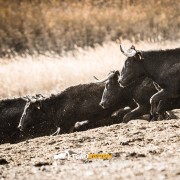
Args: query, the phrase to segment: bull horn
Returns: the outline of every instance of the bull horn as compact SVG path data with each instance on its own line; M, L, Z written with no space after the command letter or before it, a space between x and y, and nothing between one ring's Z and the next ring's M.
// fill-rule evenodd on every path
M30 102L33 103L35 103L37 100L33 98L31 98Z
M111 72L108 76L100 80L94 76L93 75L94 79L95 77L96 83L104 83L105 82L114 75L114 72Z
M31 101L31 97L28 95L25 96L21 98L25 100L27 101Z
M100 80L95 76L93 76L94 79L98 81Z
M36 93L35 98L46 98L41 94L37 94Z
M132 57L138 52L136 51L134 46L131 47L128 51L124 49L124 47L120 45L120 49L123 54L127 57ZM132 47L133 47L133 48L132 49Z

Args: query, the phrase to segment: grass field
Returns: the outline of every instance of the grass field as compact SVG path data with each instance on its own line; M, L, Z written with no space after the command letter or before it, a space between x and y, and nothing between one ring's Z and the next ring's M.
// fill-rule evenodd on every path
M23 0L0 0L0 56L10 56L26 54L31 54L38 53L43 54L47 51L52 53L61 54L67 51L76 49L78 47L85 47L89 46L93 47L97 44L102 44L108 41L116 41L120 39L127 39L133 42L143 41L154 42L161 42L165 40L175 40L180 38L180 3L176 0L123 0L68 0L35 0L31 1Z
M85 83L94 82L93 75L97 76L98 78L102 78L108 74L110 70L120 70L122 66L123 62L125 58L121 53L119 49L119 43L111 42L106 43L102 46L97 45L95 48L88 48L85 50L79 48L75 51L72 51L62 56L53 55L47 56L41 55L22 57L18 56L9 60L1 58L0 63L0 82L1 86L0 93L0 98L4 98L23 95L39 93L47 94L53 93L57 93L70 86L75 85L81 83ZM153 43L141 42L136 44L137 49L143 50L154 49L161 49L174 48L179 47L180 41L172 42L167 41L163 43ZM123 41L127 48L132 44L128 41Z
M1 85L0 94L0 98L4 98L29 94L40 93L47 94L60 92L67 87L81 83L86 83L93 82L93 75L101 78L108 74L110 70L120 69L125 58L119 51L119 45L121 41L129 46L133 43L140 49L144 50L149 49L162 49L179 47L180 31L180 3L175 0L158 0L160 1L151 0L147 1L143 0L93 0L95 1L87 0L32 0L34 1L18 0L14 1L10 0L0 0L0 81Z

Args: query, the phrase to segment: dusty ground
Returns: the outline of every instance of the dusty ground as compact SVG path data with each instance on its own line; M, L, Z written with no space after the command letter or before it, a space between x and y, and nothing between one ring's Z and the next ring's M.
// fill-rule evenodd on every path
M170 120L154 122L148 122L140 120L132 121L127 124L118 124L107 127L93 129L88 131L50 137L37 138L16 144L4 144L0 145L0 165L0 175L0 179L180 179L180 119L176 120ZM99 159L93 160L77 160L72 158L63 160L55 160L53 156L69 149L78 153L82 152L91 153L112 153L112 159L108 160L103 160ZM175 112L179 114L180 110ZM8 163L6 164L5 159Z

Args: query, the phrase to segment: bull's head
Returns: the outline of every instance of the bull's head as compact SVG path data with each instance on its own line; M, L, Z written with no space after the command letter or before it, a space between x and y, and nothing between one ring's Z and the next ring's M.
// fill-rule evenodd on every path
M41 100L46 99L42 96L38 95L34 96L31 97L27 96L24 99L26 100L26 104L24 108L24 110L20 119L20 121L18 127L21 131L22 131L35 124L41 123L40 122L44 114L43 110L42 112L41 109Z
M144 70L142 65L143 61L143 57L142 52L136 50L135 46L130 46L132 47L128 50L125 50L120 44L120 49L123 54L128 58L126 59L121 72L120 75L119 82L121 86L126 86L130 84L143 75L144 75Z
M119 99L117 97L120 92L121 94L121 91L123 88L119 86L118 80L120 73L119 75L119 71L111 71L108 76L104 78L101 80L95 81L98 83L105 83L105 87L102 95L101 102L98 104L104 109L106 109L114 106L118 103L119 105Z

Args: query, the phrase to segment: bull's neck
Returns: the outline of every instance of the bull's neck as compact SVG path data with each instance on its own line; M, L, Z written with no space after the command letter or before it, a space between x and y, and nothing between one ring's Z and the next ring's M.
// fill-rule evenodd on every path
M125 87L124 86L123 93L121 92L120 96L122 97L123 96L125 104L123 105L128 106L130 101L132 100L134 91L134 86L136 86L136 82L134 82L129 85Z
M159 66L159 62L156 60L148 59L144 59L142 63L144 72L146 77L148 77L153 80L157 80L155 81L159 80L157 79L159 75L159 71L160 67Z
M54 114L55 114L57 110L56 109L57 106L55 106L54 98L50 98L50 97L46 99L41 101L41 107L45 114L46 114L47 118L51 119L52 121L54 118Z
M137 87L139 87L144 79L144 77L141 77L137 79L128 86L126 88L125 86L126 92L128 95L129 97L129 95L133 96L136 94L134 94L136 90Z

